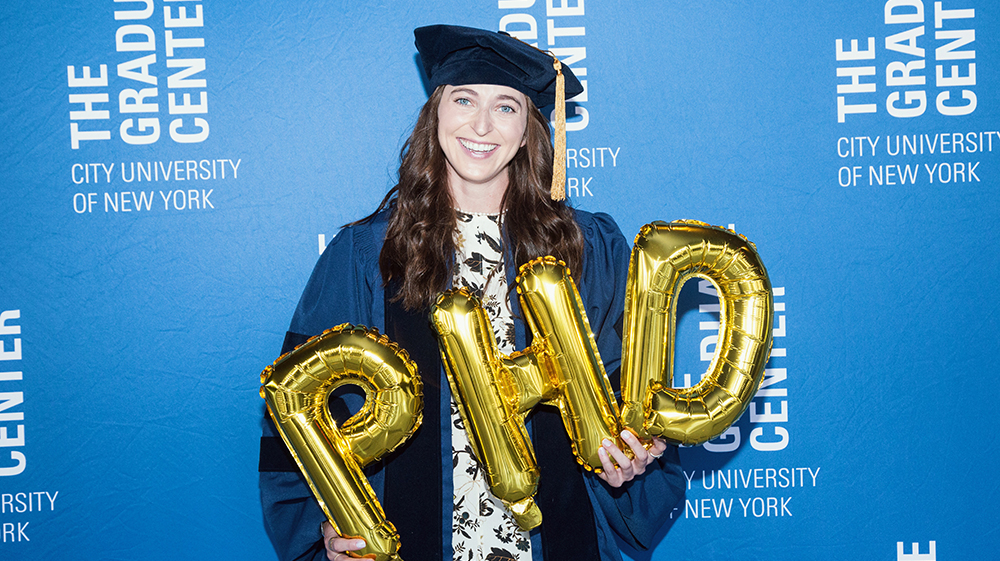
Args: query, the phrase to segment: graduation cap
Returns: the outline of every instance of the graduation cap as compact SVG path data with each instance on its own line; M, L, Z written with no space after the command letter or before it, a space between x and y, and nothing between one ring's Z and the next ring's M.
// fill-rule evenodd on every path
M565 200L565 99L580 94L584 88L568 67L564 67L557 58L505 33L451 25L433 25L419 28L414 31L416 45L427 77L432 88L444 85L486 84L507 86L520 91L538 107L555 104L555 160L553 164L552 199Z

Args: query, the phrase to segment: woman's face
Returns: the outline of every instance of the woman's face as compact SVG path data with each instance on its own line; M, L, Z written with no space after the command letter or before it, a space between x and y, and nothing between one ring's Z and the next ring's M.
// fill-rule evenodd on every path
M438 108L438 139L447 161L449 186L454 195L497 194L501 196L507 185L507 166L524 143L527 118L527 100L523 94L510 87L494 85L471 85L449 86L445 90Z

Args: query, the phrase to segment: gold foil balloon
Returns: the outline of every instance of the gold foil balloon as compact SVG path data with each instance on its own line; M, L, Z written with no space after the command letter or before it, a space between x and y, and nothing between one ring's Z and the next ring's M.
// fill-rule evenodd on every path
M604 438L620 443L617 406L577 290L564 263L549 257L534 260L523 266L518 277L518 289L534 339L532 346L509 357L502 355L497 348L488 317L477 299L465 289L450 290L439 296L431 314L449 381L476 455L485 468L491 491L509 507L521 528L527 530L541 523L541 515L533 500L539 475L531 442L524 425L524 417L540 400L558 406L578 462L598 472L602 469L598 451Z
M658 436L670 442L691 445L703 443L721 434L741 416L760 385L772 343L773 297L769 279L753 245L744 238L728 230L693 221L678 221L669 224L658 222L644 226L636 238L628 271L622 365L623 406L622 422L644 438ZM677 297L684 282L693 276L710 280L717 288L720 300L719 341L706 375L694 388L672 389Z
M558 390L555 399L548 402L558 405L577 460L588 470L601 471L602 466L598 453L604 439L616 442L623 451L631 451L620 439L619 411L578 291L565 264L551 257L533 259L521 267L517 279L517 289L527 321L534 338L533 346L542 351L546 359L540 362Z
M463 288L439 295L431 315L451 389L476 456L482 464L492 493L509 507L520 527L526 531L541 523L541 514L533 499L537 487L539 471L520 411L521 397L530 392L519 391L517 381L504 365L485 311L475 297ZM532 378L540 381L542 377L536 370Z
M405 351L374 330L344 324L327 331L281 357L261 374L261 394L282 438L290 450L325 515L342 536L366 540L366 547L350 555L383 561L398 560L399 536L394 526L386 520L383 510L362 471L363 466L387 454L404 442L420 425L422 408L422 385L415 366ZM361 386L367 395L361 410L338 427L330 416L328 402L330 392L345 384Z

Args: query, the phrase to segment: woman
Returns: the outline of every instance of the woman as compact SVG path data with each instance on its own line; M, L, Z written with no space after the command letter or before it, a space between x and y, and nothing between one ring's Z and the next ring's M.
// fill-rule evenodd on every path
M648 451L631 433L622 433L633 454L631 459L608 440L600 452L603 474L584 473L575 463L558 412L538 411L528 421L542 477L536 500L545 517L541 527L530 533L519 531L503 504L490 494L448 389L426 314L436 295L450 286L468 286L481 298L494 328L500 350L508 354L529 344L516 299L510 296L515 268L537 256L553 255L567 262L574 274L602 357L616 387L621 341L615 330L621 324L629 248L611 217L580 212L550 198L547 190L554 172L548 122L537 108L557 102L557 83L564 79L566 98L584 91L569 69L556 72L552 57L504 34L451 26L432 26L415 30L416 44L433 90L402 153L398 184L372 215L345 228L324 252L300 300L285 343L285 351L336 324L347 322L378 328L410 353L421 373L425 387L423 425L406 446L366 472L388 516L399 531L405 559L480 559L608 560L621 558L609 528L634 547L645 548L684 492L676 448L656 439ZM266 418L261 456L261 494L269 532L281 559L349 559L345 552L363 548L361 541L339 537L325 519ZM361 401L344 404L356 411Z

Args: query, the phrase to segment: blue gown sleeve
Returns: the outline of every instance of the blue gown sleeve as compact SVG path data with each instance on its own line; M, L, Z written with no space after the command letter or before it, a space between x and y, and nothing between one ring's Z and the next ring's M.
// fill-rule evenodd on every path
M381 247L375 240L373 228L366 224L344 228L330 243L318 261L298 303L288 331L311 336L316 335L331 327L346 322L383 329L381 299L381 279L378 272L377 261Z
M330 243L317 263L298 304L289 328L290 339L314 336L333 326L346 322L382 329L381 280L378 276L377 261L379 251L370 228L363 225L345 228ZM260 472L259 485L264 523L279 559L283 561L326 560L320 527L325 518L302 475L298 471ZM280 438L267 412L262 421L262 436Z
M630 248L617 225L610 216L600 213L596 214L578 213L577 219L581 226L586 243L581 285L587 313L606 370L616 386L621 362L622 341L621 336ZM585 475L592 500L596 502L606 522L623 541L634 548L643 550L651 547L658 531L670 518L675 505L684 498L685 483L676 446L669 445L663 457L649 466L644 474L618 489L611 488L590 472ZM616 387L616 393L620 403L620 389Z

